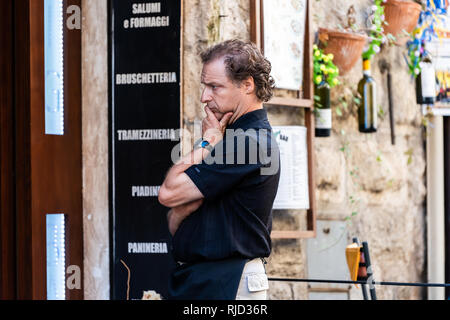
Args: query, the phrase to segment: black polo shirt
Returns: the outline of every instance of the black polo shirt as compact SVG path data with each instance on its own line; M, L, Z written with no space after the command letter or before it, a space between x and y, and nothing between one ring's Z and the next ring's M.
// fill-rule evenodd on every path
M173 253L175 260L189 263L234 258L243 258L250 259L258 257L269 257L271 250L271 240L270 235L272 223L272 209L278 186L280 175L280 161L279 150L265 110L260 109L243 115L232 124L228 126L223 139L221 143L217 144L209 156L201 163L190 167L185 172L195 184L205 197L203 205L183 221L173 238Z

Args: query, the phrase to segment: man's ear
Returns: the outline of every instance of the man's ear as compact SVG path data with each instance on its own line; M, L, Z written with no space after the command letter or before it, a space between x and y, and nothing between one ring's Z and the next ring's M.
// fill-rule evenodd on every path
M248 94L252 94L254 92L255 88L254 80L251 76L244 80L243 80L241 85L243 86L246 93Z

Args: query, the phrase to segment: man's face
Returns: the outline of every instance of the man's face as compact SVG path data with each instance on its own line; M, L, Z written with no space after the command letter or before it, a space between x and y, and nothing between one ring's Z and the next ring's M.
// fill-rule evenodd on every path
M201 102L207 105L215 115L219 121L227 112L235 112L237 107L242 103L244 96L244 89L236 86L227 76L225 66L223 59L216 59L209 62L203 66L201 81L204 87L201 97Z

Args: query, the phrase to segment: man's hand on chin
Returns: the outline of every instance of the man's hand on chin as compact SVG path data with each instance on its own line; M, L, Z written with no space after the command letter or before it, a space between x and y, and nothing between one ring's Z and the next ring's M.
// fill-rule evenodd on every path
M208 107L210 111L214 114L215 118L220 122L220 121L226 113L222 113L217 110L213 108ZM208 105L204 106L207 107L207 106Z
M223 138L228 122L233 114L232 112L228 112L222 115L220 120L217 119L217 112L215 113L207 106L205 106L206 117L202 121L202 135L203 139L207 140L213 147Z

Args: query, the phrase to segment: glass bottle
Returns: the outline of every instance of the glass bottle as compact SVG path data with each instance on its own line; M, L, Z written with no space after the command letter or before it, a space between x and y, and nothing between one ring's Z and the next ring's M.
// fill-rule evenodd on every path
M376 92L376 83L371 75L370 60L363 60L363 78L359 81L358 86L358 92L361 98L358 113L359 131L365 133L377 132L377 115Z

